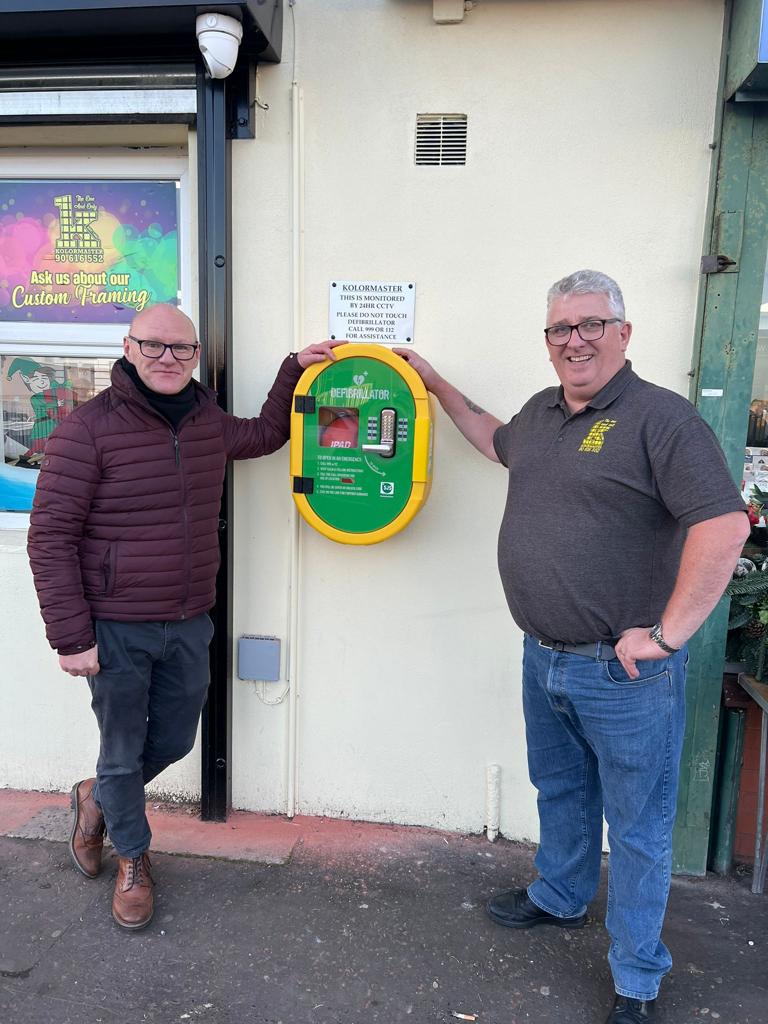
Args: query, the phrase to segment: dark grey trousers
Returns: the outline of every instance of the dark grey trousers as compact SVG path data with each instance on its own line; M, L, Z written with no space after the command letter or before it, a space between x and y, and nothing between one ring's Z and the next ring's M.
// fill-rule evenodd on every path
M99 727L101 739L94 796L103 811L109 836L119 856L137 857L150 847L151 833L145 811L144 785L192 749L209 682L208 649L214 629L207 613L187 620L167 622L139 622L95 621L100 673L89 679L93 708Z

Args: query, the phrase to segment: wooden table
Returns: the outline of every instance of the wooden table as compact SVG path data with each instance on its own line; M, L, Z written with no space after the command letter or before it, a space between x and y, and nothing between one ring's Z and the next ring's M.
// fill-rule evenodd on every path
M768 765L768 684L758 681L755 677L741 672L738 676L738 683L750 696L761 709L762 714L761 733L761 743L759 767L758 798L753 879L751 888L753 893L762 893L764 888L768 863L768 832L764 835L763 826L765 799L766 773Z

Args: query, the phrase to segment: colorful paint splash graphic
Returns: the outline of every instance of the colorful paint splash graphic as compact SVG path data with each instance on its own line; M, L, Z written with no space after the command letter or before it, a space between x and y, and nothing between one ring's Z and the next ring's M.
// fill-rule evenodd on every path
M137 310L158 302L176 303L179 289L177 191L174 181L0 181L0 319L6 322L73 323L126 323Z

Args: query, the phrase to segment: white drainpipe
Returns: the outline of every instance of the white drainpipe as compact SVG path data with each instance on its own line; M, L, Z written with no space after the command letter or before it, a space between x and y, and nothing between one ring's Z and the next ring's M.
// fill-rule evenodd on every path
M500 821L501 769L498 764L489 764L486 768L486 832L488 840L492 842L499 835Z
M286 799L286 814L290 819L295 815L297 802L299 753L298 748L299 723L298 718L299 674L299 598L301 559L301 537L300 518L295 503L291 499L291 525L288 660L288 733ZM303 95L295 79L291 86L291 112L292 242L291 261L292 267L293 351L299 352L303 347L304 295L304 205L303 201L304 177Z

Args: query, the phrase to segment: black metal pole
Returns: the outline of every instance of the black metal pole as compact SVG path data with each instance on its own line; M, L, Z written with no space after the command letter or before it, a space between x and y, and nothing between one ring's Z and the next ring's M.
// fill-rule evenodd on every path
M199 257L199 311L200 337L203 347L201 374L204 383L215 390L221 407L230 412L232 360L231 211L231 145L227 114L227 80L208 79L200 60L197 72L198 218ZM231 804L232 638L232 522L232 474L228 468L220 513L220 567L217 579L217 598L212 614L215 630L210 650L211 683L202 719L201 813L202 820L225 821Z

